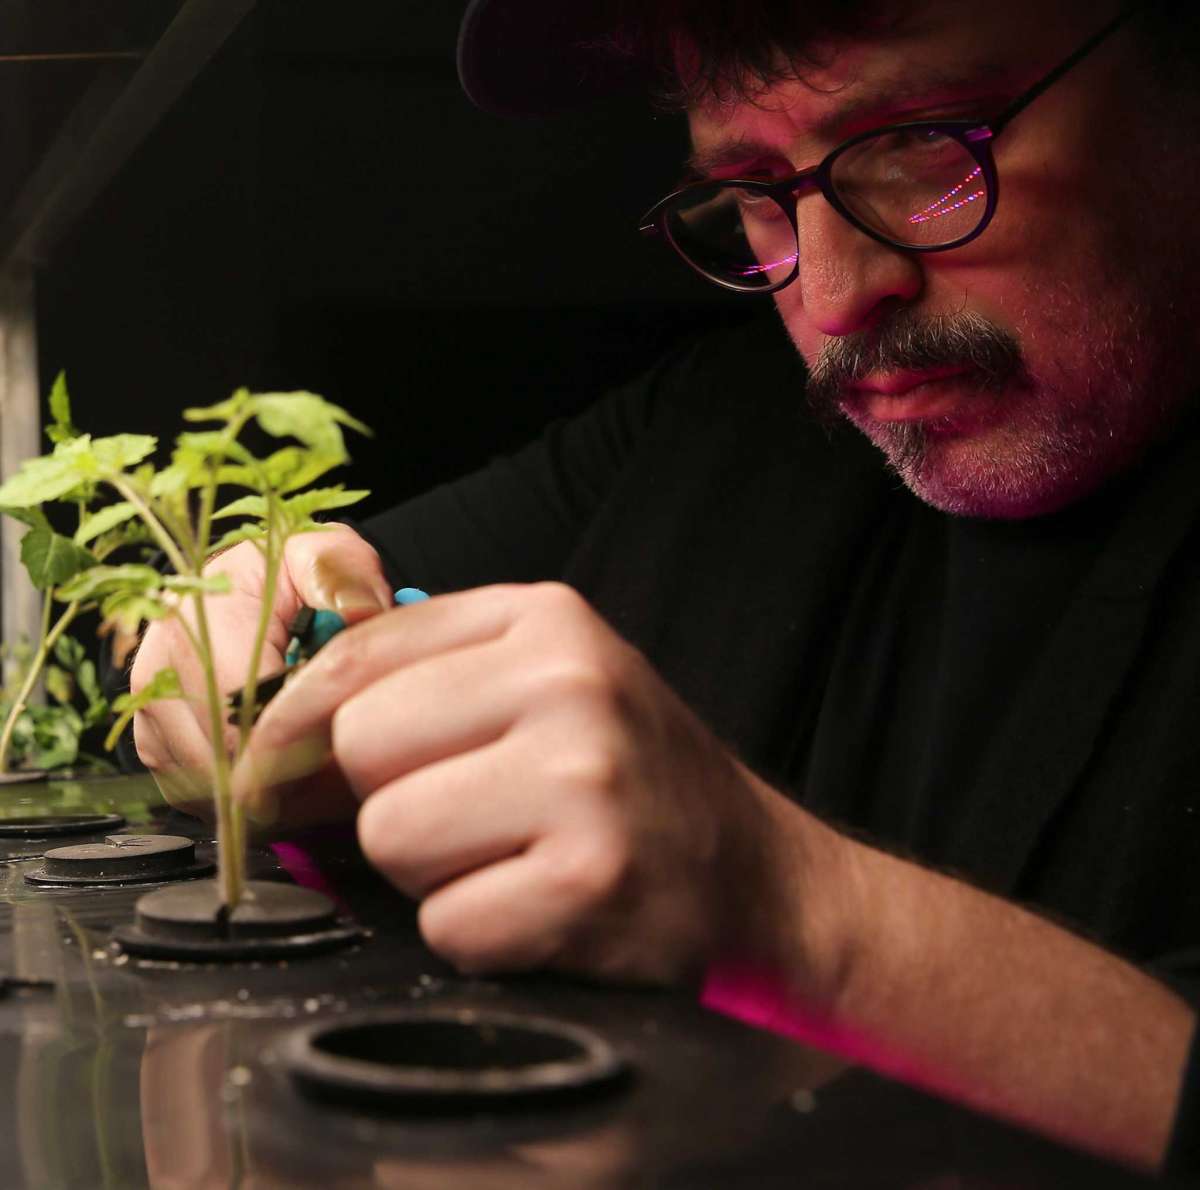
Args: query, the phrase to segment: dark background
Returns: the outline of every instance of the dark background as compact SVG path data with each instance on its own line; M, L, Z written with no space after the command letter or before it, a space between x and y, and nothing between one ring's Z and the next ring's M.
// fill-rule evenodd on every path
M376 430L374 441L351 443L356 466L341 477L376 492L366 512L459 473L525 441L552 417L570 414L698 328L745 313L745 306L692 277L663 247L636 234L637 217L675 182L686 143L680 119L657 116L641 98L542 120L511 122L479 112L460 94L454 68L454 40L463 5L364 0L334 6L309 0L270 0L259 7L45 263L38 277L39 355L43 386L66 368L79 424L97 433L119 430L175 435L181 407L220 400L235 386L312 389L344 405Z

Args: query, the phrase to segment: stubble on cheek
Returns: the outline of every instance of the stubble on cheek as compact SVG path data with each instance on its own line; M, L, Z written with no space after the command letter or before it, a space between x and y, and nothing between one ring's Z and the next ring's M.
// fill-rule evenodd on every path
M1076 287L1044 280L1027 286L1021 313L1011 333L972 313L929 318L904 309L866 335L830 340L812 363L809 396L815 412L823 421L849 419L883 452L888 466L918 498L950 514L1014 519L1051 512L1081 497L1136 459L1172 419L1183 384L1164 309L1173 306L1168 293L1158 303L1144 300L1154 289L1145 278L1109 277L1105 266L1095 265ZM950 418L887 423L871 419L846 390L872 368L920 368L946 363L970 368L962 381L969 417L956 424Z

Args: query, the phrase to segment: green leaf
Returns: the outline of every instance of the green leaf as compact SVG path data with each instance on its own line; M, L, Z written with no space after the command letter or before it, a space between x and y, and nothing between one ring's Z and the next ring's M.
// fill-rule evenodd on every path
M316 394L301 392L255 394L250 400L259 427L274 437L292 437L324 457L343 461L347 458L341 426L347 426L369 436L370 430L344 410Z
M266 537L266 530L259 525L250 523L239 527L230 531L210 546L210 556L245 541L258 541Z
M57 640L54 647L54 655L56 660L69 671L74 673L86 659L86 652L83 645L77 640L69 635L63 634Z
M74 535L74 540L77 545L82 545L138 515L137 510L133 504L126 502L119 502L101 509L85 519Z
M367 490L346 490L340 485L332 487L308 490L281 502L282 507L289 523L293 524L308 520L317 512L328 511L349 506L362 500L371 493Z
M174 463L155 474L150 481L149 489L151 496L157 499L170 495L176 495L204 482L204 475L199 471L194 472L187 466Z
M62 586L57 593L61 600L87 600L105 597L117 592L135 592L141 594L157 592L163 585L164 576L152 566L136 563L131 563L118 566L96 565L76 576Z
M85 480L92 477L80 469L86 466L82 452L71 450L86 440L85 436L59 445L53 454L28 460L23 463L20 472L0 486L0 505L7 508L16 507L28 509L62 497L76 488Z
M50 522L39 506L30 508L0 508L0 513L7 515L20 522L35 528L50 528Z
M26 767L50 769L72 764L77 756L82 722L80 716L69 706L29 707L18 720L14 734L14 744Z
M20 557L35 588L42 590L57 586L96 565L97 560L92 553L76 544L69 538L44 528L34 528L25 534L21 542Z
M91 544L92 553L101 561L117 549L137 544L152 544L154 540L149 528L140 521L131 520L95 539Z
M228 594L232 589L232 584L229 576L223 572L209 576L175 575L164 576L163 588L179 594Z
M118 696L111 707L117 716L104 742L105 750L112 750L125 727L137 712L156 700L183 697L183 690L177 672L172 668L161 669L137 694L128 693Z
M94 440L92 444L92 454L103 475L108 475L125 470L141 462L153 453L157 446L157 440L154 436L122 434Z
M100 630L104 634L116 628L124 633L131 634L138 632L143 622L166 618L175 610L160 597L136 591L120 590L108 595L100 604L101 623Z
M65 372L60 371L53 384L49 398L49 409L53 422L45 431L48 438L55 444L65 442L82 435L72 422L69 396L66 381Z
M254 461L248 449L225 431L210 431L184 432L177 436L174 456L180 454L219 461L232 460L239 463L249 463Z
M50 665L46 667L44 678L47 692L58 702L64 704L70 703L75 693L75 682L72 676L67 670L55 665Z
M80 664L75 673L76 681L79 691L89 703L104 699L99 683L95 663L89 659L85 659Z
M265 497L260 495L250 495L238 499L211 514L214 519L238 516L251 516L261 519L267 516L267 502Z
M332 469L342 465L347 459L343 456L326 455L311 449L294 446L286 446L260 461L261 479L245 484L262 490L262 480L273 491L282 494L300 489L315 481Z
M225 401L212 406L187 408L183 412L184 419L191 422L218 421L230 422L243 413L250 399L249 389L239 388Z

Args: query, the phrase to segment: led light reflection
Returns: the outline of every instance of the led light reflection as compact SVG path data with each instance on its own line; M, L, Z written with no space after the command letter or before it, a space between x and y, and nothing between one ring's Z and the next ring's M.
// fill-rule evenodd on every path
M794 265L798 258L798 253L793 253L789 256L774 262L763 264L757 264L733 271L739 276L749 277L763 274L784 266L790 267Z
M958 210L986 195L986 188L977 190L955 201L950 201L960 194L968 183L981 176L982 168L978 166L961 182L947 193L920 211L909 217L908 222L914 225L930 221Z

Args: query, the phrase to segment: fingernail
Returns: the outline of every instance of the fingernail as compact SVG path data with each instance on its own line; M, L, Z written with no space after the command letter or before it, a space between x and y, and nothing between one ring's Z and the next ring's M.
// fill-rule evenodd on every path
M378 595L369 587L354 583L338 585L333 591L333 609L342 614L380 611L385 609Z

